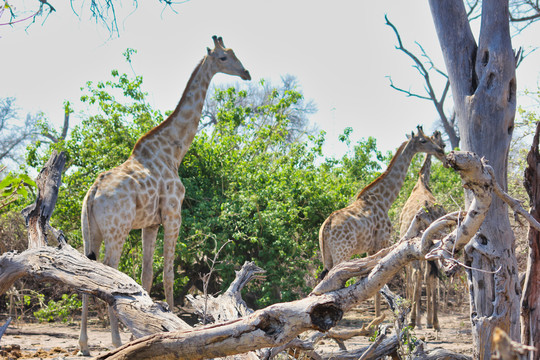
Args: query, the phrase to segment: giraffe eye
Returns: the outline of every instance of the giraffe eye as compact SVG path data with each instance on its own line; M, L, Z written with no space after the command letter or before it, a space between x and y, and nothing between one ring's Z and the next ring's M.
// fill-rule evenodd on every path
M225 57L220 57L219 60L224 61L228 59Z

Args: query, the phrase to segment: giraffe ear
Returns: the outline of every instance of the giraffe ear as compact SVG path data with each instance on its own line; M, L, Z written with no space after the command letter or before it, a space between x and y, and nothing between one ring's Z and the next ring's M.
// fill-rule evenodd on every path
M210 55L211 53L211 49L207 47L207 54Z

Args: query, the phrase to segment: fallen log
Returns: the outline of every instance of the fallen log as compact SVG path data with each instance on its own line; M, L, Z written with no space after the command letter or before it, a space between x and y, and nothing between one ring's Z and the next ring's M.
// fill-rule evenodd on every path
M449 235L433 244L429 229L420 237L404 239L389 249L362 260L364 268L358 270L358 262L343 263L343 267L356 268L361 277L354 285L344 288L343 278L337 278L338 266L334 268L320 285L307 298L287 303L277 304L222 323L192 328L170 313L165 307L153 303L146 292L130 278L114 269L89 260L66 244L57 249L46 247L30 249L20 254L8 253L0 256L0 293L4 293L16 278L27 275L42 280L61 281L81 292L97 296L111 305L122 322L127 325L136 337L143 336L119 348L99 357L99 359L199 359L220 357L248 352L268 347L283 346L295 340L298 335L308 330L326 332L337 324L345 312L358 304L374 296L386 282L412 260L425 258L427 252L432 257L451 262L453 253L468 242L480 225L489 207L493 180L480 159L472 154L457 152L448 155L448 160L461 175L467 188L478 198L472 202L462 223ZM382 340L378 348L392 339ZM355 276L353 271L348 274L349 278Z
M63 283L80 292L93 295L103 300L113 307L117 315L137 338L157 332L168 331L191 328L189 325L174 315L164 306L154 303L145 290L127 275L120 272L99 262L91 261L70 246L66 244L58 248L54 248L46 246L30 249L18 254L14 252L5 253L0 258L0 294L5 293L16 280L24 276L28 276L40 281L50 281Z

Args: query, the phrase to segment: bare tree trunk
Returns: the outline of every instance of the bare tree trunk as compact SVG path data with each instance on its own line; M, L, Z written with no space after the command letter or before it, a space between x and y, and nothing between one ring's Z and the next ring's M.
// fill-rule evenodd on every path
M508 18L508 0L486 0L482 2L482 20L478 47L472 34L463 2L450 0L429 0L431 10L450 79L461 138L462 149L474 152L487 159L493 168L499 184L506 190L507 157L514 124L516 98L515 59L511 45ZM508 332L513 340L519 339L519 313L520 289L518 279L517 263L514 252L514 238L508 218L506 205L495 197L489 212L480 230L465 250L465 263L478 270L467 270L471 304L471 318L473 329L474 357L478 359L489 359L491 352L491 338L496 325ZM473 200L469 192L466 196L467 205Z
M108 302L120 318L136 337L147 335L104 355L99 359L199 359L220 357L252 351L267 347L283 346L294 341L298 334L308 330L327 331L337 324L344 313L359 303L372 297L399 271L411 261L425 258L429 260L439 259L448 264L453 264L452 249L458 251L464 247L480 229L492 200L493 192L504 197L494 178L493 171L473 153L453 152L447 156L448 163L458 171L475 198L471 203L467 213L461 212L449 214L435 222L419 237L404 237L400 242L369 257L342 263L332 269L327 276L308 297L297 301L273 305L250 314L237 300L237 290L244 282L241 278L230 286L234 294L224 294L225 302L233 305L234 309L227 305L228 311L218 309L223 303L214 308L221 314L234 317L238 314L245 314L242 318L229 320L223 323L191 328L163 307L153 303L146 292L128 276L102 264L91 261L62 241L60 249L45 246L29 249L20 254L11 252L0 255L0 295L18 278L28 275L37 279L63 282L81 292L97 296ZM443 239L433 242L433 238L446 226L459 223L458 227ZM344 287L347 280L353 276L360 277L356 283L348 287ZM418 228L416 217L409 229ZM47 213L51 214L50 204L43 209ZM533 222L539 231L540 224Z
M522 335L521 340L523 344L533 346L539 349L529 358L537 360L540 359L540 231L531 227L528 234L529 244L529 253L525 283L522 300ZM540 122L538 122L536 131L532 145L527 157L528 166L525 172L524 184L530 199L531 208L530 213L535 219L540 220L540 155L539 150Z
M61 178L66 159L64 152L58 153L54 150L48 161L38 175L36 182L38 189L37 199L35 203L25 208L21 213L25 216L28 228L28 248L31 249L43 246L47 246L47 232L48 222L54 210L58 195L58 191L61 184Z

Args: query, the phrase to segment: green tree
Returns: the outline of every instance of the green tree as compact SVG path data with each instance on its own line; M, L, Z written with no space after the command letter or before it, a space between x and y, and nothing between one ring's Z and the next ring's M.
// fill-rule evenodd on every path
M290 136L297 128L290 125L297 120L297 108L304 95L291 88L262 89L268 99L255 103L245 101L249 92L237 88L216 89L211 96L215 104L215 123L202 129L194 140L178 171L187 190L182 211L183 223L178 243L175 263L180 271L176 276L175 290L177 297L182 297L192 285L201 285L200 276L209 270L206 258L230 239L234 241L222 250L216 269L218 276L209 288L210 293L219 290L221 282L228 284L234 276L233 268L250 259L268 271L265 284L254 284L248 290L261 306L279 300L289 300L303 295L312 287L318 265L318 228L331 211L346 205L357 191L376 177L386 157L377 150L375 139L369 138L351 146L349 139L350 128L340 138L352 148L342 159L325 159L321 150L325 140L324 134L306 136L306 142ZM30 148L27 157L30 166L39 169L53 148L68 152L68 164L56 209L53 225L62 229L76 246L81 245L80 222L80 208L85 193L100 172L112 168L125 160L139 137L163 119L162 113L150 107L141 88L141 77L131 78L113 71L111 80L103 82L87 82L80 100L92 115L83 118L82 123L75 127L68 138L55 143L38 143ZM134 230L126 241L120 268L136 279L140 278L141 248L140 233ZM162 237L158 236L157 251L154 259L156 295L161 295Z

